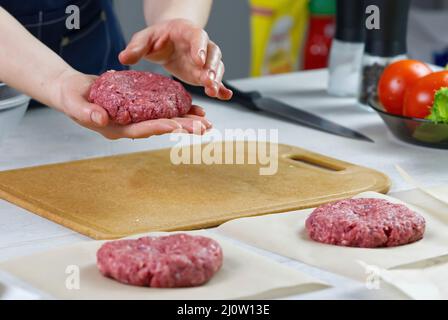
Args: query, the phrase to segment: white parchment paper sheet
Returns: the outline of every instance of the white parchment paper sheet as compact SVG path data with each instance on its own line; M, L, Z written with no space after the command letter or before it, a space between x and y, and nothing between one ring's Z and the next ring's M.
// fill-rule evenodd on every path
M96 268L96 252L104 241L91 241L78 244L5 262L0 265L1 269L39 289L55 298L66 299L162 299L166 300L187 299L229 299L252 298L273 298L319 290L327 287L324 283L300 272L238 247L216 235L200 231L187 233L194 234L199 234L213 238L221 244L224 254L223 268L206 284L200 287L188 288L165 289L138 287L123 284L102 276ZM76 270L79 270L79 288L76 288Z
M234 238L252 245L344 276L366 282L371 275L371 270L376 268L386 269L430 258L448 254L448 227L425 210L405 203L410 207L424 216L426 223L426 230L424 238L417 242L407 245L389 248L379 248L371 249L336 246L318 243L309 239L305 231L305 221L312 209L297 211L281 214L276 214L258 217L238 219L226 223L218 227L218 232L229 237ZM398 203L404 203L395 198L376 193L367 192L356 197L375 198L381 198Z

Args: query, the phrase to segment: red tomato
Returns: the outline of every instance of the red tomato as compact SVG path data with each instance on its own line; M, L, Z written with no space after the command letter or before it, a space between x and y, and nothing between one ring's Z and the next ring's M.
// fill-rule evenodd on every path
M448 71L440 71L427 75L419 80L406 91L404 102L403 115L416 118L426 118L430 114L434 101L434 95L441 87L448 87Z
M414 60L401 60L387 66L382 75L378 84L378 94L381 103L389 113L401 115L403 111L403 102L406 89L413 85L417 80L431 73L431 69L425 64L422 62Z

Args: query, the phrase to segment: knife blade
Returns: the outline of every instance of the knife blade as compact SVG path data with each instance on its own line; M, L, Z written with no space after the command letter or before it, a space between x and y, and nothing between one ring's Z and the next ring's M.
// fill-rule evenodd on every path
M255 103L260 110L276 115L280 117L294 121L299 124L307 127L343 137L366 141L374 143L374 141L368 137L358 132L325 119L303 110L295 108L272 98L259 98Z
M277 116L278 117L289 120L306 127L328 133L344 137L358 140L367 141L373 143L374 141L361 133L345 127L331 121L325 119L314 114L292 106L275 99L267 97L263 97L258 91L243 91L223 81L223 84L232 91L234 95L230 101L237 103L253 111L260 111ZM189 92L203 96L206 96L202 87L189 85L182 82L185 87Z

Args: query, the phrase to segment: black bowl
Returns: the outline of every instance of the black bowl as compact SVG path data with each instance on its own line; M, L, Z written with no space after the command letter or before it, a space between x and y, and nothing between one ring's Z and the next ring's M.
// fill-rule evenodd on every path
M413 144L427 147L443 149L448 149L448 124L435 123L431 120L408 117L391 114L386 111L379 101L372 99L368 103L381 117L393 135L402 141Z

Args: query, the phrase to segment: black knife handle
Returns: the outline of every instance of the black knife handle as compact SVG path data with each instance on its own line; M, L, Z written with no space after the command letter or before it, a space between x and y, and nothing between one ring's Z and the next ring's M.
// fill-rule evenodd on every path
M237 103L249 109L256 111L261 110L255 105L255 100L261 97L260 93L256 91L250 91L246 92L239 89L231 85L227 81L223 81L224 86L233 91L233 98L229 101ZM182 81L177 78L173 77L176 81L183 83L182 84L190 93L209 98L205 93L204 88L200 86L194 86L186 83Z
M182 81L175 77L173 77L174 80L180 82L189 93L205 97L209 97L205 94L204 89L204 88L200 86L194 86L186 83Z
M260 98L262 97L260 93L256 91L243 91L233 86L224 80L222 84L233 92L233 96L231 100L231 101L242 105L250 109L255 111L259 111L260 109L256 106L255 101Z

